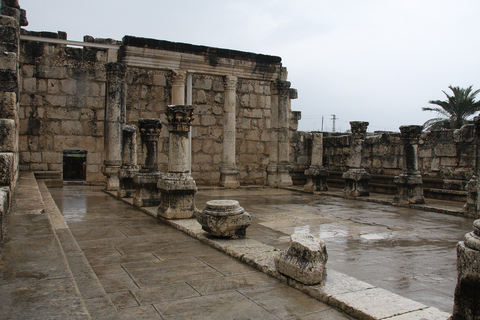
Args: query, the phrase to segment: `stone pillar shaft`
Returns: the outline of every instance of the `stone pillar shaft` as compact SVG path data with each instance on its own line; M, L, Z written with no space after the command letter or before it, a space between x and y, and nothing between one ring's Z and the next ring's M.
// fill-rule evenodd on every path
M327 191L328 187L326 181L326 177L328 176L328 172L323 166L323 133L312 133L312 144L311 165L304 173L307 178L307 183L304 187L304 190L312 192L315 191Z
M133 196L135 192L135 188L133 180L135 176L138 172L137 160L136 139L137 135L136 134L137 127L133 125L129 125L124 127L122 131L122 165L119 170L119 188L117 194L120 197L124 198Z
M125 78L126 68L124 64L112 62L105 64L107 81L106 88L105 130L104 140L105 152L105 156L103 172L107 177L107 190L118 190L119 185L118 170L122 162L121 153L121 131L125 121L126 106L125 101Z
M194 201L194 195L197 191L196 184L190 173L188 159L189 142L188 138L188 134L193 116L193 106L177 105L168 106L166 112L168 121L169 137L169 147L168 174L158 181L157 187L161 192L161 202L157 211L157 216L169 219L176 219L191 218L194 214L195 210Z
M145 157L145 162L140 171L134 178L133 182L136 190L133 202L139 207L158 206L161 200L161 196L157 184L162 175L158 170L157 157L157 147L162 125L161 124L160 119L139 119L138 124L142 143L142 147Z
M474 117L474 134L475 156L475 163L474 174L468 182L466 186L467 194L467 200L464 209L469 216L478 217L478 213L480 210L480 201L479 197L480 193L479 191L480 183L479 179L480 175L480 150L479 146L480 140L480 116L476 116L478 117Z
M404 149L403 162L403 172L394 178L394 182L397 186L397 192L394 197L393 203L397 205L422 204L426 202L423 195L423 181L419 171L418 170L418 140L424 127L412 125L413 126L401 126L400 129Z
M369 122L353 121L350 122L352 135L351 137L350 156L349 160L350 164L350 169L341 176L345 179L345 187L342 194L346 197L353 197L370 196L368 183L370 179L370 176L362 166L364 142Z
M185 91L186 75L187 75L186 71L180 70L173 70L172 77L172 94L171 92L172 98L172 105L184 105L185 103Z
M239 186L238 175L239 172L236 166L236 91L238 78L234 76L225 76L225 97L223 117L223 141L222 164L220 169L221 177L220 175L219 185L225 187L234 188Z

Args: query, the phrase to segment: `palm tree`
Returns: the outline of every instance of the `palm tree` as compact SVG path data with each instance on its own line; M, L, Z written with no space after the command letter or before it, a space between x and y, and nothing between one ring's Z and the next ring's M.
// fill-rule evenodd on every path
M480 110L480 101L475 101L475 97L480 91L480 89L472 92L472 85L465 89L464 88L448 86L453 93L452 97L444 91L442 91L448 99L444 101L438 100L430 100L429 103L439 107L423 107L422 111L433 111L438 113L439 117L428 120L424 124L424 129L428 130L445 129L458 129L468 122L467 118Z

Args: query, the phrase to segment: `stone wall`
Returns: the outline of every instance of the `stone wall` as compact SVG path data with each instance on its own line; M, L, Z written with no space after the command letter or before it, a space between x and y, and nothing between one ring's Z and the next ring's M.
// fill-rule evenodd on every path
M19 111L20 125L20 164L24 170L41 171L63 171L63 150L87 150L86 169L86 181L97 182L105 180L101 171L104 148L105 86L106 79L105 64L108 60L107 50L91 48L77 48L61 45L27 41L22 41L20 60L21 76L20 107ZM65 33L36 33L23 31L23 34L48 37L59 39L66 38Z
M418 149L419 161L418 167L422 176L427 179L439 180L442 185L436 185L441 188L453 190L465 190L465 185L474 173L475 162L474 130L473 125L467 125L458 130L431 131L423 132L420 137ZM388 176L392 177L399 174L402 170L403 162L403 150L400 133L378 132L367 136L365 140L364 154L365 156L362 165L370 174ZM348 170L348 164L351 136L346 134L336 134L324 133L324 167L331 172L344 172ZM297 145L300 149L297 164L298 172L308 167L310 161L311 149L309 133L302 132L297 134Z
M0 243L3 239L6 222L10 208L12 196L12 192L18 178L18 134L19 130L18 121L18 115L19 71L18 62L20 26L24 26L28 24L26 18L25 11L21 9L16 0L1 0L0 6L1 10L0 19L0 123Z

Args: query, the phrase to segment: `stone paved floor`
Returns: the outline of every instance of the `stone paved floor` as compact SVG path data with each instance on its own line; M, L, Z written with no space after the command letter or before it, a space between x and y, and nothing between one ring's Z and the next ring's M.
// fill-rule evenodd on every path
M100 187L71 186L60 189L50 189L51 193L64 217L76 241L122 319L341 319L352 319L339 311L300 292L192 238L121 202L102 192Z
M254 217L252 226L247 231L247 236L280 249L288 247L289 235L295 232L310 232L322 238L326 243L329 256L327 267L432 307L451 313L453 306L453 295L456 282L456 245L466 233L472 231L473 219L413 209L396 207L369 202L350 200L334 197L308 194L277 189L240 189L236 190L200 190L196 196L197 209L202 209L206 201L213 199L235 199Z

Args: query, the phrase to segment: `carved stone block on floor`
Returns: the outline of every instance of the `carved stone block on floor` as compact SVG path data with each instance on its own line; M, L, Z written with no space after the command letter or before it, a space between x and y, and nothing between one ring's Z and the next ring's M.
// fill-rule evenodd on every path
M310 234L293 234L291 237L291 244L289 248L280 253L280 255L275 258L275 265L278 272L307 285L314 285L318 284L323 280L325 265L328 259L328 256L325 244L322 240Z
M236 200L212 200L207 202L206 207L202 212L196 212L196 220L202 225L202 229L215 236L220 237L234 237L245 236L247 227L251 224L252 219L249 213L245 212Z

